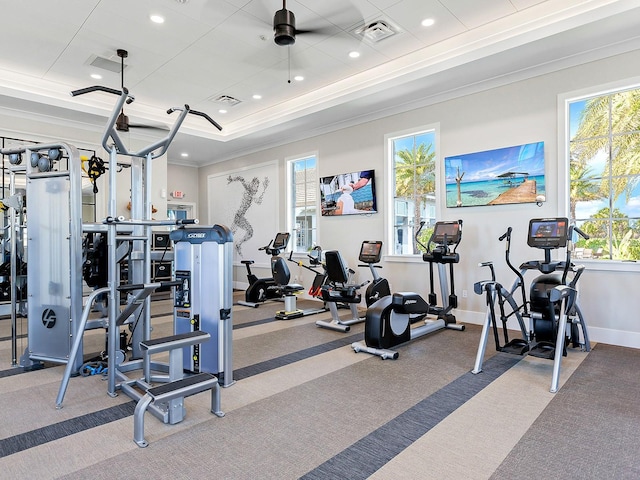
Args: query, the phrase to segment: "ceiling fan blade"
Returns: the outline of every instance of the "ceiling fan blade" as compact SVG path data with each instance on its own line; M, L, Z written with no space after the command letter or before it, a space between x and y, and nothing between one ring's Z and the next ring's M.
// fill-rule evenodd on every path
M129 128L148 129L150 129L162 131L168 131L170 130L168 126L159 124L157 125L133 124L129 124Z

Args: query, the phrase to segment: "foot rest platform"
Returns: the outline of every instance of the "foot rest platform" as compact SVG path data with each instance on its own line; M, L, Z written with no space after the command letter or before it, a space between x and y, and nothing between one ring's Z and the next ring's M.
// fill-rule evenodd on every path
M139 343L141 348L151 354L172 350L178 348L189 346L205 342L210 338L210 333L199 331L193 331L185 333L159 338L147 340Z
M189 396L215 387L218 383L217 377L210 373L203 372L168 383L153 387L147 390L146 394L150 396L153 402L163 402L172 400L177 398Z
M164 384L148 389L146 393L137 403L134 413L134 442L141 447L145 447L149 444L144 438L144 414L151 403L157 403L168 402L183 397L187 397L208 390L212 390L211 399L211 412L219 417L225 416L220 407L220 389L217 377L210 373L203 372L168 383Z

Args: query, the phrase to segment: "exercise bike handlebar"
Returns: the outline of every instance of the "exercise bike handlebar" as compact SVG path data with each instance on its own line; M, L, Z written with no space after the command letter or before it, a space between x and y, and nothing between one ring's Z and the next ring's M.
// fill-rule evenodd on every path
M293 259L292 256L294 252L292 250L288 258L289 261L297 265L317 274L318 272L316 269L303 263L302 261L298 261ZM308 255L308 257L312 259L314 257L312 257Z

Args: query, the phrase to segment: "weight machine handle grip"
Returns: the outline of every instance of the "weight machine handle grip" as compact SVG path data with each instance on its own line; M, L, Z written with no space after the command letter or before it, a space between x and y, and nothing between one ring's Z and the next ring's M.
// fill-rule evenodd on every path
M138 283L140 284L131 284L121 285L115 288L119 291L124 291L141 290L149 286L149 284ZM180 280L173 281L168 281L156 283L160 287L165 287L180 286L183 282Z
M204 112L196 111L194 110L190 110L189 113L195 115L200 116L204 118L212 124L220 131L222 130L222 127L207 114Z
M193 110L192 111L188 105L185 105L185 109L187 110L187 113L203 117L216 127L217 129L221 131L222 127L216 122L207 114L203 112ZM171 114L175 111L180 110L182 109L172 108L174 107L167 109L167 114Z
M101 91L112 94L120 96L123 92L112 88L97 85L93 86L84 88L71 91L70 94L72 97L81 95L89 93L96 91ZM125 87L124 91L128 94Z

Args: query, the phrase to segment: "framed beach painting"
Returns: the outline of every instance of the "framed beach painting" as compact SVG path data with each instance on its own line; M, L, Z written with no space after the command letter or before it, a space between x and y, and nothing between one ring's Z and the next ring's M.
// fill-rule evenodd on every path
M486 151L446 157L444 161L446 181L446 207L459 207L525 203L537 203L545 201L545 182L544 141Z

